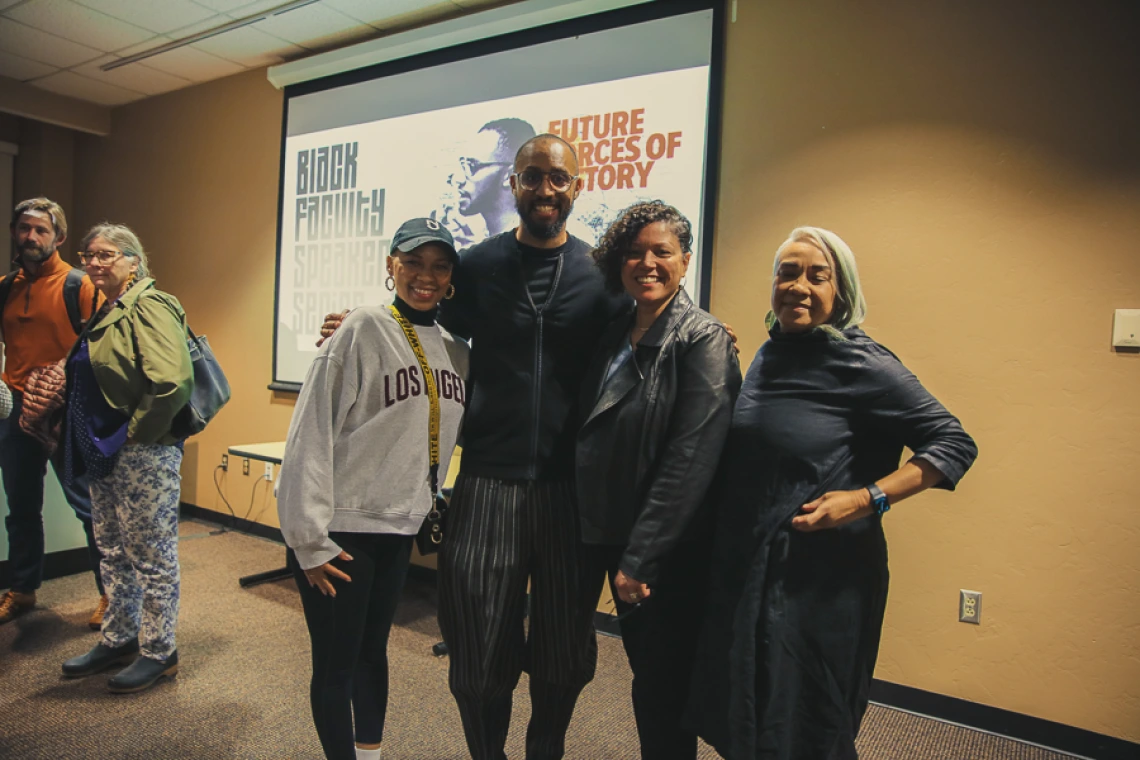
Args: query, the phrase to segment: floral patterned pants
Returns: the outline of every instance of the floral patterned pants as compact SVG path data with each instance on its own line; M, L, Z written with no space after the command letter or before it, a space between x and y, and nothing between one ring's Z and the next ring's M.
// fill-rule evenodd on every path
M175 629L179 607L178 518L182 450L174 446L137 444L123 447L111 475L90 482L93 523L97 543L103 554L101 569L110 604L103 620L102 632L106 646L119 647L138 637L142 656L162 661L175 651Z

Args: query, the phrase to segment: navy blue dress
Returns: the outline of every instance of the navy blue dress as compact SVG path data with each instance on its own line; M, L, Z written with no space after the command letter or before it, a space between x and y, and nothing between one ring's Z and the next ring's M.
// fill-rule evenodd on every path
M944 477L937 487L952 489L976 458L977 447L958 422L891 353L856 327L844 331L845 342L818 330L790 336L777 329L756 354L738 398L713 497L717 523L709 607L702 635L689 714L697 733L730 759L855 760L854 740L866 707L877 654L888 585L887 548L880 517L874 516L839 527L804 534L789 526L802 505L830 491L863 488L897 469L904 446L937 468Z

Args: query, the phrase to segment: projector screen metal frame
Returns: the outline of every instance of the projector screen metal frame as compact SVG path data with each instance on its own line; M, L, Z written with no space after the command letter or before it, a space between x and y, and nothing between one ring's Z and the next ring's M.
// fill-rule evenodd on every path
M528 29L454 46L291 85L285 86L282 110L277 215L277 245L275 263L273 351L273 380L267 387L273 392L299 393L302 383L277 380L280 280L283 235L282 222L284 209L289 107L293 98L354 84L544 43L704 10L712 10L712 20L701 224L698 235L702 261L700 269L699 303L702 308L709 309L716 213L716 199L719 180L720 138L724 67L724 3L719 0L659 0Z

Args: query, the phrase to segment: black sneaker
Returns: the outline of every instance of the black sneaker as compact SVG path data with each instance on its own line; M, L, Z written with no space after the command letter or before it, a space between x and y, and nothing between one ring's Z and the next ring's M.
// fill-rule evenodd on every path
M178 656L176 650L164 662L143 656L138 657L132 664L108 680L108 689L114 693L130 693L142 691L154 685L162 677L174 677L178 671Z
M138 640L134 640L118 648L109 647L100 642L86 654L65 661L62 666L63 676L70 678L84 677L101 671L119 664L125 664L134 659L139 650Z

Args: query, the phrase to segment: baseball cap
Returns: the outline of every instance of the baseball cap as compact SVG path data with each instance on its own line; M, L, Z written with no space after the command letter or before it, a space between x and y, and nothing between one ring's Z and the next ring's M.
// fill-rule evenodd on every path
M434 242L444 245L455 260L459 259L456 251L452 234L439 222L430 218L414 218L403 223L392 237L391 244L392 251L409 252L424 244Z

